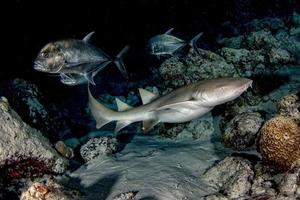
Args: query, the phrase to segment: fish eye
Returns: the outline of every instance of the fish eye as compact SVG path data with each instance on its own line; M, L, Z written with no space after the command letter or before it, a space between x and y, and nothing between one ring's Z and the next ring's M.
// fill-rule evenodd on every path
M42 51L41 56L45 58L49 58L49 53L45 52L43 52Z

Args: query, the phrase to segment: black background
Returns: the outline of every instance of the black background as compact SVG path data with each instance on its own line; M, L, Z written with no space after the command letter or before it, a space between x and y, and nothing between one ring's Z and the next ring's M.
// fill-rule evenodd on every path
M221 24L229 20L234 24L238 25L248 21L253 18L258 18L266 16L289 16L294 10L299 11L299 1L295 0L211 0L207 1L201 0L109 0L87 1L39 1L13 0L7 10L4 20L7 25L1 30L9 35L3 39L9 42L9 46L3 48L7 54L0 69L0 79L23 78L37 84L42 88L64 88L57 78L46 74L34 71L32 67L33 61L42 46L51 41L67 38L82 38L91 31L95 31L92 41L94 45L101 48L110 55L115 55L127 44L131 45L131 49L125 60L127 69L131 74L132 82L147 75L149 67L153 67L157 63L149 62L149 56L144 52L145 43L150 37L174 27L177 35L184 39L189 39L201 31L205 33L199 42L204 44L200 47L210 49L214 48L215 37L222 31ZM104 74L119 74L114 66L109 68Z

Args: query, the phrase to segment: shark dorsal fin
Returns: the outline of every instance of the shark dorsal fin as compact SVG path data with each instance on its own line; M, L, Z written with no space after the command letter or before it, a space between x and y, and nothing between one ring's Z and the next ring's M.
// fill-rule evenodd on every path
M128 110L132 108L131 106L125 103L118 98L116 98L116 102L118 109L118 111L124 111Z
M91 32L85 36L82 40L84 41L82 42L88 43L91 38L91 36L96 32L92 31L94 32Z
M170 35L170 34L174 29L175 28L171 28L164 33L164 34L169 35Z
M143 131L143 132L147 132L157 124L160 122L159 120L155 119L150 119L152 120L147 120L143 121L143 129L142 127Z
M133 122L130 121L118 121L116 124L115 133L119 132L119 131Z
M146 104L150 102L156 98L158 97L158 95L154 93L153 93L141 88L139 88L139 91L142 101L143 104Z

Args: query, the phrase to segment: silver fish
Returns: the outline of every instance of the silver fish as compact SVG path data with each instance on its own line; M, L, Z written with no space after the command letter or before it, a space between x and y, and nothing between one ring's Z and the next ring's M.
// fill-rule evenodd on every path
M117 132L131 123L139 121L143 121L143 131L146 132L160 122L169 123L178 123L190 121L203 115L211 110L216 106L232 100L238 97L252 85L252 80L245 78L220 78L218 79L206 80L182 87L163 96L159 97L157 95L143 89L139 89L140 94L143 104L142 106L136 107L134 108L128 105L116 98L116 102L118 107L118 112L107 108L99 102L91 95L90 90L88 90L89 102L89 107L93 116L97 123L96 128L100 128L111 121L118 121L114 132Z
M61 83L65 84L66 85L73 86L85 83L88 81L83 76L76 74L65 74L61 73L60 75L60 79Z
M109 64L112 62L114 62L124 77L128 78L127 72L123 62L123 55L129 50L129 46L125 46L115 58L113 59L100 49L92 45L88 42L94 33L95 32L91 32L81 40L71 39L58 41L49 43L42 48L34 62L34 69L38 71L50 73L77 74L84 77L90 83L95 85L93 78L96 74L94 72L98 72L102 70Z
M197 49L196 43L198 39L202 36L202 32L196 35L193 39L188 42L176 37L172 35L171 34L171 30L172 32L174 28L170 28L167 32L163 34L157 35L151 38L150 39L147 44L146 49L150 54L158 56L165 55L169 55L173 56L175 52L187 45L191 46L194 49L199 53Z

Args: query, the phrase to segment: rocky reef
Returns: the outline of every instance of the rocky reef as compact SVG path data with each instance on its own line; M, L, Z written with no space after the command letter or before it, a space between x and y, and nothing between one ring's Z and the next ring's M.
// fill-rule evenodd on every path
M89 117L89 122L77 121L84 129L85 136L73 134L71 138L61 139L66 129L77 130L76 121L69 124L68 113L59 112L54 103L46 101L36 85L21 79L17 79L0 84L7 90L1 90L0 94L7 96L0 99L0 198L9 198L12 193L23 200L40 199L84 199L100 193L101 198L118 200L155 199L147 196L150 191L164 199L193 199L194 195L199 199L300 199L300 150L300 102L299 98L300 84L299 62L300 58L300 16L294 12L289 18L269 18L257 19L233 28L234 34L220 34L217 39L217 45L211 50L198 48L198 52L191 48L188 53L166 59L158 68L152 70L158 73L153 79L158 83L144 81L143 86L148 85L145 89L162 95L178 87L203 80L227 76L232 77L246 77L254 80L253 87L237 99L215 108L211 112L200 118L187 123L175 124L159 124L147 134L143 134L139 124L134 124L121 131L118 136L113 134L114 124L109 124L99 131L89 130L94 126ZM117 97L131 106L140 105L141 101L137 90L133 90L126 95ZM97 97L107 107L117 110L114 96L107 94ZM80 189L75 189L68 187L76 182ZM88 113L88 108L84 107L84 114ZM67 183L59 180L67 178ZM142 86L133 84L136 89ZM111 191L117 187L119 191ZM147 144L147 150L143 149Z

